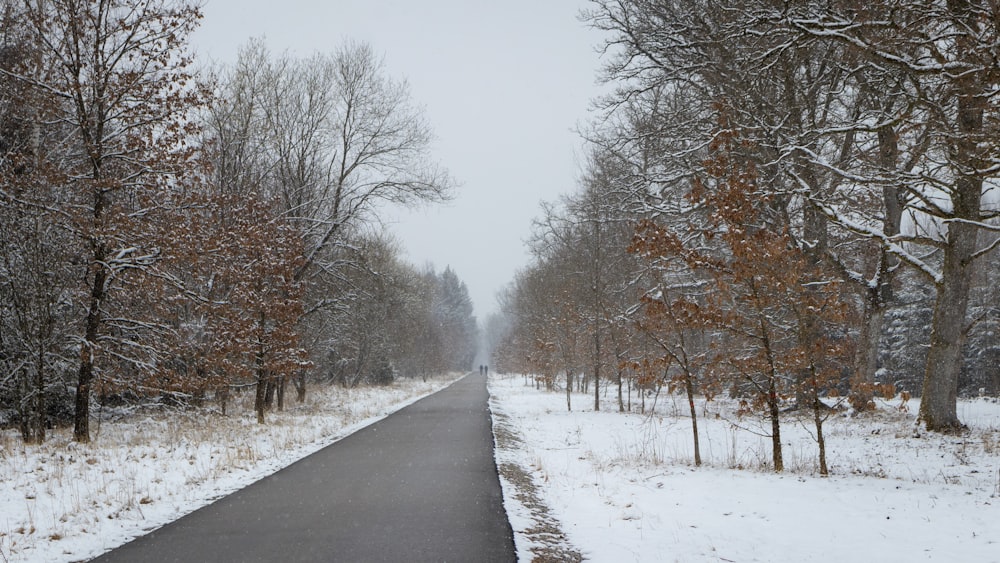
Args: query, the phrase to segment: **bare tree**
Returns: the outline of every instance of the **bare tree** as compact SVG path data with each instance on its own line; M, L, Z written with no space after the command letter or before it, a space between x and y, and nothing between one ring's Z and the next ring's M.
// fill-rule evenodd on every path
M387 202L403 204L439 201L448 198L453 185L446 172L430 158L431 130L411 98L407 83L387 77L381 60L367 44L348 43L332 54L298 58L288 55L273 58L260 40L254 40L242 49L236 65L219 71L220 98L206 119L215 145L218 182L238 190L260 184L281 200L289 218L299 226L308 242L301 277L326 269L342 236L376 217L378 205ZM240 178L250 168L253 177Z
M900 232L861 220L838 208L825 206L827 214L858 232L882 242L887 251L926 274L936 288L937 296L931 331L931 341L923 382L920 418L929 430L948 431L962 427L955 410L963 346L970 326L967 313L974 267L1000 240L987 220L997 215L997 209L984 204L984 196L996 181L997 145L995 141L998 95L994 86L1000 70L991 48L999 34L996 5L979 1L899 3L888 1L865 5L860 11L853 5L831 5L818 20L814 14L793 12L782 17L784 22L808 34L844 43L864 54L873 66L890 67L907 87L898 89L905 111L882 117L885 123L894 120L901 127L914 123L926 124L926 134L903 140L926 144L914 166L905 168L897 174L906 190L898 191L898 204L910 223ZM890 136L888 142L880 140L887 159L892 159L895 139ZM940 253L940 265L920 250L937 249ZM883 24L887 12L902 24L888 27ZM982 232L991 233L982 244L978 238ZM933 38L948 35L951 41L939 42Z
M302 261L295 277L306 283L304 319L315 349L322 356L331 350L321 333L332 338L338 329L332 324L342 310L351 306L348 269L364 272L367 267L351 243L366 226L376 221L382 205L441 201L448 198L454 185L444 170L430 156L432 133L419 108L412 100L406 83L387 76L382 62L368 45L349 42L331 54L317 54L306 58L270 55L262 41L255 39L242 49L236 65L218 70L219 101L206 116L218 183L230 192L257 189L281 202L283 215L299 230L305 242ZM304 378L296 380L300 400L304 398ZM329 291L338 287L346 292Z

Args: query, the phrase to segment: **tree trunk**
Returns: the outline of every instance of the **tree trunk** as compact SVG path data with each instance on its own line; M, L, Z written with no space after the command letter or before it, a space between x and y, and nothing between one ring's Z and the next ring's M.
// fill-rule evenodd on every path
M278 378L276 386L277 402L277 410L280 412L284 410L284 399L287 383L287 377L281 374Z
M267 389L270 379L269 375L265 367L265 350L264 343L260 335L261 340L258 341L258 350L255 359L256 376L255 397L254 406L258 424L264 424L265 420L266 400ZM260 313L260 329L263 330L264 318L264 313Z
M977 232L976 227L962 223L950 223L941 282L937 285L937 297L932 325L931 340L923 383L919 418L930 431L954 431L963 427L957 416L957 402L958 380L962 363L962 351L965 338L965 321L970 289L972 269L968 264L974 251Z
M595 351L594 374L594 386L595 390L594 397L594 411L600 411L600 374L601 352L601 341L599 331L595 331Z
M46 412L45 381L45 348L41 344L38 351L32 399L30 406L31 419L29 423L29 429L31 430L33 442L37 444L42 444L46 436L45 426Z
M617 397L618 408L620 413L625 411L625 406L623 400L623 370L619 367L616 371Z
M296 403L305 403L307 391L306 378L306 370L300 370L294 381L296 392Z
M768 319L762 315L758 315L758 321L761 332L761 343L766 358L767 396L766 400L772 428L771 434L772 444L772 459L775 472L783 472L783 458L780 431L780 400L778 392L778 371L768 327Z
M885 313L885 304L879 296L880 288L869 288L866 292L863 316L860 331L854 369L850 382L850 394L849 401L856 411L863 412L872 410L874 406L875 375L877 371L879 345Z
M779 401L776 386L777 375L772 373L769 378L768 396L767 400L772 429L772 455L774 472L783 472L783 460L781 439L780 432L780 416Z
M978 73L968 72L956 80L957 100L957 139L954 143L954 167L957 176L951 197L953 221L949 222L941 276L937 284L937 293L930 345L923 384L919 419L932 431L954 431L963 427L957 416L958 379L962 363L962 350L965 338L965 323L978 230L972 222L981 221L982 177L974 173L986 166L979 154L979 144L982 139L986 99L982 92L989 88ZM946 3L956 23L968 30L956 38L953 48L957 59L972 53L976 38L971 35L979 28L978 13L970 3L956 0Z
M819 396L818 389L813 385L813 405L814 423L815 427L819 452L820 475L826 476L829 474L826 457L825 440L823 432L823 417L821 413L823 406Z
M696 467L700 467L702 463L700 453L699 438L697 422L697 415L694 397L694 388L693 379L689 373L684 376L685 385L685 389L689 405L693 438L694 452L694 459Z
M269 375L265 388L264 405L267 410L272 410L274 405L275 392L277 387L275 377Z
M631 412L632 402L631 403L632 395L632 381L630 378L627 383L627 412Z
M42 444L45 439L45 409L46 405L45 396L45 349L44 345L45 335L39 333L38 346L34 361L34 373L16 377L20 420L20 430L23 443L28 444Z
M260 368L258 369L255 393L255 410L258 424L265 424L265 419L266 402L265 399L269 378L264 369Z
M221 412L222 416L227 416L227 411L229 395L230 391L228 385L220 386L216 391L216 397L220 404Z
M108 272L104 264L107 255L101 243L97 243L94 254L94 273L83 341L81 345L81 359L78 372L74 414L74 441L81 443L89 443L89 411L91 387L94 375L95 356L98 352L99 331L103 314L101 309L105 295Z
M26 444L30 444L34 443L34 438L30 421L30 414L32 395L30 388L29 377L26 373L15 377L16 386L18 414L19 416L19 429L22 437L22 441Z
M879 264L872 285L864 288L865 304L854 371L850 384L850 403L858 412L874 409L874 391L878 366L879 342L882 334L885 311L892 298L893 274L900 261L883 246L880 251ZM903 209L902 191L898 186L886 185L883 189L883 204L885 208L883 231L886 236L893 237L900 233ZM895 172L898 165L898 134L890 124L879 128L878 134L880 167L888 174Z
M567 369L566 374L566 398L568 411L572 412L571 403L571 397L573 381L573 376L571 371Z

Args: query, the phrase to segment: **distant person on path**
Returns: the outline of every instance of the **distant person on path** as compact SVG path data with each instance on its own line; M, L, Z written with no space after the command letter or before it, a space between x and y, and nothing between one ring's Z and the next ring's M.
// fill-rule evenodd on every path
M488 376L488 365L484 365L484 375Z
M479 368L480 375L483 376L484 374L484 365L480 365Z

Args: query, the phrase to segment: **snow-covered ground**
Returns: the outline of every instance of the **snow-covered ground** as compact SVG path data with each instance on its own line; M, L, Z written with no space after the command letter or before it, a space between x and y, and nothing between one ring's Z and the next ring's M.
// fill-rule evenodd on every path
M400 380L390 387L351 389L313 387L304 405L291 405L285 412L269 414L267 425L259 426L247 405L233 405L231 416L175 413L150 415L119 422L92 423L92 444L82 445L71 442L71 429L55 430L43 446L23 446L16 431L0 431L0 561L74 561L88 559L237 490L453 382L459 374L428 381Z
M818 476L817 447L808 425L787 417L782 430L786 470L782 475L769 471L770 443L759 420L736 420L727 401L699 402L702 468L693 467L690 422L682 398L660 395L654 414L636 414L619 414L610 394L602 402L602 412L593 412L593 396L573 394L573 412L567 412L565 394L540 391L525 385L523 377L492 377L489 384L497 434L499 465L520 465L531 477L548 517L559 522L569 544L588 560L607 562L644 561L761 561L1000 562L1000 405L994 398L960 401L959 416L971 429L961 437L922 433L915 425L916 401L901 410L899 401L883 403L876 414L854 418L837 413L825 424L831 477ZM521 560L530 560L553 534L537 534L541 521L508 473L502 481Z

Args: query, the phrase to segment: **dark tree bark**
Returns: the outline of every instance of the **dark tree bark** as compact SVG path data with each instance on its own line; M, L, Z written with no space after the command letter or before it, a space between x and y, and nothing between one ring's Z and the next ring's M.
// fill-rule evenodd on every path
M684 380L685 390L688 402L691 419L691 424L693 437L694 453L694 459L696 467L700 467L702 463L700 452L700 447L697 420L697 414L694 395L694 384L692 374L686 374Z
M567 410L572 412L571 398L573 382L573 375L571 370L566 369L566 394Z
M875 375L878 368L878 354L886 310L892 299L893 275L899 263L899 259L887 250L884 245L880 245L879 260L873 283L863 289L864 307L862 315L856 360L851 382L850 403L857 411L866 411L874 408ZM883 231L888 238L900 234L903 210L901 199L901 190L898 186L886 184L883 188L883 202L885 213L883 220ZM899 152L897 131L890 124L878 128L879 166L888 174L897 170Z
M78 372L74 414L74 440L81 443L89 443L89 423L91 386L94 378L95 358L98 352L100 333L102 322L102 305L105 295L108 273L105 264L105 251L102 244L96 244L92 259L93 279L83 341L81 348L81 358ZM94 209L99 213L103 206L99 204Z
M957 176L951 196L952 214L944 249L944 261L939 278L936 282L937 294L930 346L922 389L920 419L931 431L955 431L963 426L956 415L958 380L962 364L962 350L966 335L965 319L968 307L974 260L979 229L974 223L981 221L981 205L983 178L977 174L984 168L978 145L983 139L987 91L990 87L980 73L970 72L956 80L957 108L957 138L954 142L954 159ZM954 23L966 31L957 36L954 49L959 59L976 50L976 39L972 31L980 29L981 6L974 0L948 0L947 6ZM975 66L979 61L963 61Z
M820 474L824 476L829 474L826 455L826 448L825 437L823 431L824 418L823 411L826 407L820 399L819 390L816 385L812 385L812 408L819 454ZM816 370L815 365L811 365L810 367L815 382L816 374Z

